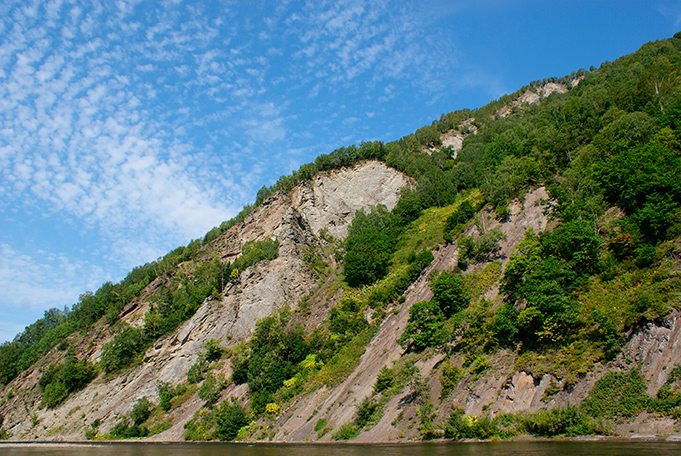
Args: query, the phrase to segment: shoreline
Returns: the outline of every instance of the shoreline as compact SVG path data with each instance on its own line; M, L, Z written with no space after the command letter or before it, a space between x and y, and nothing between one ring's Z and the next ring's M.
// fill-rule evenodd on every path
M471 444L529 442L543 443L556 442L629 442L633 441L642 442L675 443L681 443L681 434L673 434L665 437L649 434L634 434L628 437L618 436L587 436L548 438L547 437L535 438L531 436L522 436L512 439L470 440L450 440L392 441L362 442L335 441L327 442L319 442L255 441L152 441L132 439L122 440L84 441L0 441L0 448L28 448L33 447L38 448L61 447L91 447L132 444L151 445L218 445L222 444L251 446L256 445L270 446L274 445L295 446L332 446L339 445L344 446L348 445L357 446L404 446L430 444L438 445L443 444Z

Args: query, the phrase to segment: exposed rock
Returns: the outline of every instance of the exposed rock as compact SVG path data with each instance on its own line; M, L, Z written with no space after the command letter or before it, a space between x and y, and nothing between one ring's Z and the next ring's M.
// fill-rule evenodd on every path
M380 162L368 162L360 166L333 171L316 176L310 184L297 187L292 194L293 205L305 218L316 235L324 228L329 234L335 237L342 238L346 236L348 226L358 209L383 204L390 210L396 205L400 195L399 189L409 184L408 178Z

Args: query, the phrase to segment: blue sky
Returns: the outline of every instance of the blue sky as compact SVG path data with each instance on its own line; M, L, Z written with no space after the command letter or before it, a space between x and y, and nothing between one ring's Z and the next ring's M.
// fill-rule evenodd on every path
M49 308L71 306L85 290L94 290L106 280L119 281L131 268L157 258L227 220L253 199L257 190L323 153L364 140L393 141L455 109L479 107L534 80L562 75L631 53L647 41L668 38L681 29L681 0L621 1L393 1L148 1L0 0L0 341L10 339Z

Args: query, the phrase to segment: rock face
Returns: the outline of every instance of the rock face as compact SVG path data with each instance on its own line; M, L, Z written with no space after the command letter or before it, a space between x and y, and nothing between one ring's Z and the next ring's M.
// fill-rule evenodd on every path
M292 204L303 216L310 226L314 234L318 234L322 229L326 229L329 234L335 237L342 238L346 236L348 226L357 210L379 204L383 204L390 210L396 205L399 198L399 189L409 184L408 178L402 174L396 172L381 162L371 162L359 168L339 170L317 176L310 185L301 185L294 190L292 197Z
M30 369L8 385L5 392L23 390L0 408L0 413L5 417L4 426L18 439L83 440L85 429L96 420L101 420L100 432L107 432L116 424L118 417L129 413L136 400L144 396L157 400L156 384L160 381L175 384L186 380L187 373L210 339L221 339L226 347L251 336L257 321L284 306L294 309L302 298L313 290L319 280L318 275L304 262L305 250L319 251L319 239L316 235L325 227L332 236L344 237L356 210L380 204L392 209L399 199L400 188L408 184L407 177L379 162L367 162L354 167L320 174L310 183L296 188L291 195L274 194L244 220L213 241L214 249L222 259L231 261L240 255L242 246L249 241L276 238L280 244L278 257L271 261L258 263L242 272L237 282L227 284L220 299L209 297L192 317L176 330L158 340L145 354L141 364L114 378L98 378L82 391L72 395L56 409L49 411L39 408L40 396L37 382L41 375L40 369L56 361L56 354L43 360L43 364ZM182 440L182 426L191 416L191 410L203 404L194 400L183 406L173 427L155 438ZM81 350L94 361L98 360L102 347L111 337L102 337L103 331L90 335L90 348ZM143 325L143 313L149 308L143 303L136 303L127 309L125 319L132 324ZM243 386L223 394L241 394L245 392ZM230 375L229 366L222 374ZM40 426L32 424L37 420Z
M240 223L212 241L210 254L231 262L239 256L245 242L276 237L280 252L275 260L260 262L241 272L239 278L226 284L222 292L206 299L195 314L174 331L158 340L145 354L142 362L124 373L108 377L101 376L52 411L40 407L41 394L38 382L44 369L60 358L56 349L8 385L2 393L5 400L0 407L4 427L18 440L83 440L92 423L101 421L100 432L108 432L144 395L157 403L156 382L167 382L173 385L186 381L187 373L211 339L219 339L225 348L251 337L257 321L285 306L295 309L305 297L321 304L304 323L308 330L324 318L325 312L343 295L343 288L325 289L334 279L333 273L322 282L309 263L310 251L322 256L330 264L335 265L324 231L337 238L344 237L356 210L383 203L391 210L398 201L400 188L410 184L405 176L381 163L367 162L353 168L324 173L286 195L274 194ZM371 429L361 432L355 442L399 441L420 438L418 423L422 407L433 404L433 421L443 423L453 408L461 407L470 415L528 412L582 402L598 379L610 370L630 368L623 358L606 367L600 365L567 387L549 373L538 377L516 368L517 355L503 351L489 356L489 367L479 376L468 373L447 393L441 382L444 362L459 368L464 365L463 355L428 352L414 359L419 378L386 401L381 418ZM284 405L278 416L260 420L259 425L268 428L269 439L292 442L332 440L332 432L320 432L319 426L335 430L353 420L360 402L371 396L380 369L404 359L404 349L397 343L407 324L411 305L433 297L428 283L431 272L451 270L458 264L458 245L450 243L433 250L434 260L389 309L351 374L336 386L320 388ZM657 392L675 363L681 363L681 319L676 311L660 322L650 322L630 332L623 356L642 367L651 396ZM463 234L479 236L482 231L498 229L506 236L492 258L468 268L466 274L479 272L493 261L499 261L503 271L514 249L529 229L540 232L547 228L548 194L540 187L509 206L510 214L504 222L496 219L490 208L483 210ZM169 429L149 438L155 441L183 440L184 426L205 403L195 393L172 413ZM77 339L78 351L94 362L101 356L101 347L112 338L112 331L103 324ZM620 432L672 433L673 422L644 417ZM148 305L143 298L125 308L122 319L141 327ZM222 393L221 398L246 399L248 386L231 384ZM500 302L498 285L483 296L495 306ZM213 372L228 379L232 370L228 361ZM158 280L146 290L163 285Z

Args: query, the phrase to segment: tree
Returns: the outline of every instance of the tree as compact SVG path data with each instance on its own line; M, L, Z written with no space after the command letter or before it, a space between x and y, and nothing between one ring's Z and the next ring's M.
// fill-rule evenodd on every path
M458 312L468 306L468 298L465 293L464 288L464 281L460 276L444 271L432 280L430 284L433 292L433 302L436 303L445 318L451 317L454 313Z
M404 332L398 341L399 344L406 348L410 348L416 351L421 351L428 347L440 345L444 339L444 334L442 330L442 325L444 322L444 316L439 306L431 301L422 301L412 305L409 311L409 320Z
M346 240L346 251L344 265L344 271L346 282L352 286L371 284L385 276L388 270L389 263L396 246L396 239L399 229L394 222L394 216L382 205L373 207L368 215L361 209L357 211L348 232Z

